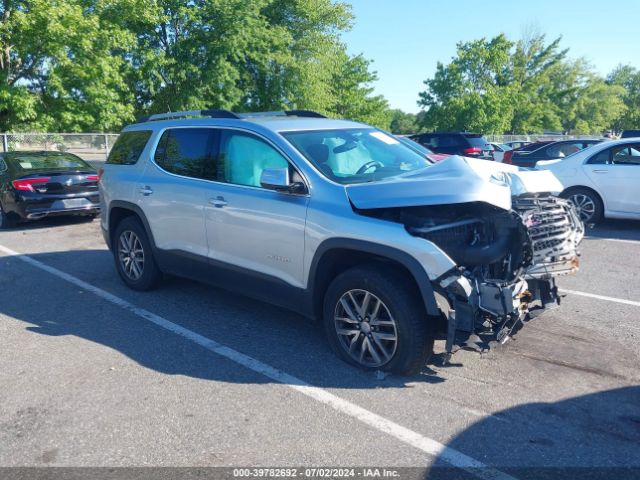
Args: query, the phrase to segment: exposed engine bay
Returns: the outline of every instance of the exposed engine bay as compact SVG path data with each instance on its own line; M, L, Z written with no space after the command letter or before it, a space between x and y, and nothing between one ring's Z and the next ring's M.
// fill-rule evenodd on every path
M549 194L535 194L513 196L511 210L482 202L441 205L401 207L362 211L361 213L403 224L409 234L433 242L458 265L434 282L436 299L446 325L447 351L449 356L455 346L486 345L491 339L504 343L532 316L546 308L558 305L560 300L555 282L555 277L576 272L579 266L578 246L584 235L584 227L572 205L565 200Z

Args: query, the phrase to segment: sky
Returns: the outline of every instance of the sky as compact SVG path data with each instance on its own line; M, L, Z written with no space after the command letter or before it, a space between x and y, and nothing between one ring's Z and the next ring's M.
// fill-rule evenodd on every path
M379 79L374 85L375 93L384 95L392 107L416 114L420 109L417 104L418 93L426 88L422 81L433 76L438 61L448 63L455 54L456 43L482 38L490 38L504 32L512 41L521 38L525 31L534 29L547 35L549 41L562 36L561 48L569 48L568 56L572 58L585 57L601 75L606 75L620 63L640 68L640 0L620 0L609 2L589 0L475 0L343 0L351 5L355 17L353 29L342 36L350 54L362 54L373 63L371 69L377 71Z

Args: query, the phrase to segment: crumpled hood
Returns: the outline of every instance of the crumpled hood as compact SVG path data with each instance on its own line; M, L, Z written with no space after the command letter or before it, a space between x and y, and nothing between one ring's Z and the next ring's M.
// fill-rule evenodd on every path
M346 186L347 195L357 209L366 209L411 206L419 206L476 202L485 202L506 210L511 209L511 197L527 193L559 193L563 186L549 170L530 170L511 165L490 161L457 156L452 156L423 170L410 174L375 182L350 185Z

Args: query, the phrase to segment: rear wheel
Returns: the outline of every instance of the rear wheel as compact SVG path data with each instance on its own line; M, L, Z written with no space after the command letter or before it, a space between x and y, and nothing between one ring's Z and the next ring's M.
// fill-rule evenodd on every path
M131 288L137 290L149 290L155 288L161 278L161 273L156 264L149 239L142 224L135 217L127 217L118 224L114 236L114 254L117 271L124 282Z
M373 370L378 369L401 374L412 374L420 371L433 351L433 336L430 331L426 314L420 298L409 281L400 274L373 266L363 266L348 270L339 275L330 285L325 296L323 315L325 330L332 348L344 360L365 369Z
M13 215L5 212L0 204L0 229L5 229L14 228L17 224L17 218Z
M572 188L562 193L561 197L568 199L575 207L582 221L586 224L593 224L597 223L602 219L604 212L602 201L594 191L586 188Z

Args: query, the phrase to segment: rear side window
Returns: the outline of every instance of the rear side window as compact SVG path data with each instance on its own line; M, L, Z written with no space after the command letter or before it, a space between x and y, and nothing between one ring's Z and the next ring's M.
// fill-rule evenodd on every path
M140 131L122 132L111 150L106 161L107 164L128 165L132 165L137 162L151 135L151 131L144 130Z
M0 159L0 173L1 173L7 170L7 166L3 158L1 156Z
M218 132L210 128L178 128L165 131L160 140L153 159L160 167L168 172L178 175L195 178L210 179L213 167L212 154Z

